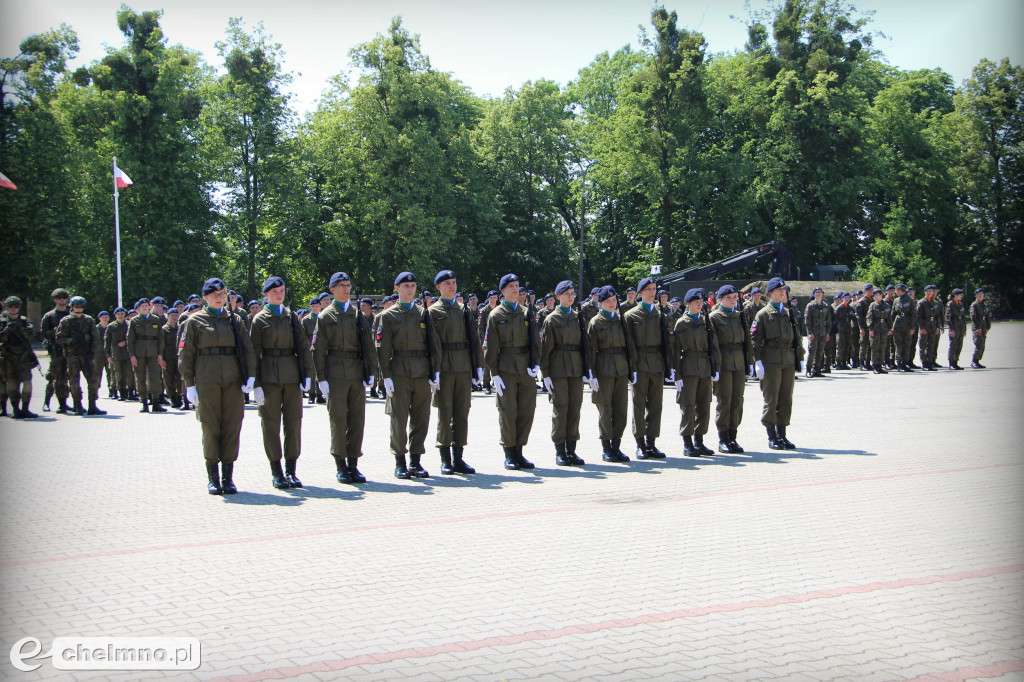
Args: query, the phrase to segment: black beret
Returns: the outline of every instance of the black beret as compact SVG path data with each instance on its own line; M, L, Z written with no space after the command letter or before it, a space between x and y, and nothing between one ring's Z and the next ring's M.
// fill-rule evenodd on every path
M322 301L325 299L333 300L333 298L334 298L332 294L328 292L322 292L318 297L319 300Z
M569 289L574 288L573 282L570 280L563 280L557 284L553 293L557 296L562 294Z
M609 285L601 287L598 291L597 295L597 299L600 303L610 298L617 296L614 288Z
M202 288L202 292L203 296L207 295L214 292L223 290L227 287L224 282L219 278L213 277L205 281Z
M695 300L704 300L704 293L702 289L698 288L688 289L683 299L683 302L687 303L691 302Z
M858 290L856 293L856 295L861 295L865 292L862 290Z
M774 277L769 280L766 286L765 291L769 293L778 288L785 287L785 281L780 277Z
M907 290L907 286L903 283L899 283L895 285L895 289L906 291Z
M631 286L627 288L626 292L627 294L630 292L634 292L638 291L633 287Z
M531 296L535 295L535 291L531 289L527 291L527 294Z
M404 272L399 273L394 282L394 285L397 286L403 283L411 282L413 283L418 282L414 274L405 270Z
M260 305L260 303L256 300L251 300L246 304L246 308L250 308L254 305Z
M269 276L265 281L262 288L262 293L267 293L271 289L279 287L285 286L285 282L281 277L277 276Z
M728 295L732 294L737 293L736 288L732 285L726 284L719 288L716 295L716 298L721 298Z
M456 298L463 297L463 292L459 291L456 294Z
M350 281L350 278L348 274L344 272L337 272L333 273L329 280L329 289L334 287L341 282L346 281Z
M443 270L438 272L434 279L434 284L435 286L445 281L456 278L455 273L451 270Z
M682 300L678 297L674 297L669 301L670 305L672 303L682 303Z
M658 297L659 296L663 295L667 295L670 293L666 290L662 289L657 292Z
M592 296L596 294L600 291L600 287L593 287L590 293L591 297Z
M820 292L824 293L823 289L820 287L815 287L812 292L812 295L817 293Z
M637 286L636 290L639 292L644 290L647 286L654 285L656 286L656 281L652 278L646 277L641 279Z
M174 308L169 308L167 312L167 316L173 315L177 315L180 313ZM99 314L102 315L107 313L104 311Z
M504 276L500 279L499 286L499 290L503 290L506 286L513 282L518 283L519 279L515 274L509 273Z
M472 292L468 295L467 299L478 299L478 297L476 293L474 292Z
M885 291L895 290L895 285L891 284L890 284L885 287Z
M228 292L230 296L238 296L237 292L233 290L229 290Z
M881 288L877 288L873 290L872 295L884 295L884 293Z
M371 298L363 298L360 300L360 304L367 304L372 306L373 302Z
M198 300L201 298L198 294L191 294L187 299L187 301Z
M865 291L869 290L874 289L874 288L873 284L869 283L867 284L866 284L864 289Z

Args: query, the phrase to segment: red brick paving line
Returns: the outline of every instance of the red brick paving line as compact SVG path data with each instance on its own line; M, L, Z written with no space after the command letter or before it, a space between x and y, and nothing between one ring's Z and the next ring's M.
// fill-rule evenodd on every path
M492 519L583 511L605 508L601 505L581 505L573 507L536 509L437 519L428 519L351 527L304 531L286 534L170 544L13 561L0 562L0 567L13 567L96 558L101 558L169 550L275 541L299 538L431 525L452 524ZM769 487L735 490L624 503L616 506L624 507L668 504L727 496L751 494L812 487L840 485L901 478L959 473L988 469L1023 466L1024 462L1001 463L939 470L897 473L845 479L789 484Z
M448 643L431 647L418 647L389 652L380 652L341 659L321 661L303 666L284 668L273 668L253 674L215 678L215 682L254 682L271 679L284 679L312 673L338 672L352 667L388 663L397 660L427 658L439 655L474 651L494 647L515 645L530 641L554 640L561 637L670 621L707 615L788 604L923 585L989 577L995 575L1016 573L1024 570L1024 564L916 578L841 587L767 599L678 610L619 619L612 619L596 623L572 625L560 628L527 632L522 634ZM994 672L1003 666L1014 665L1019 662L1010 661L983 668L967 668L952 673L919 677L917 681L957 682L974 677L991 677L1023 668L1008 668L1001 673ZM954 677L963 671L966 676Z
M1012 672L1024 671L1024 660L1007 660L987 666L969 667L946 673L921 675L905 682L961 682L972 679L1000 677Z

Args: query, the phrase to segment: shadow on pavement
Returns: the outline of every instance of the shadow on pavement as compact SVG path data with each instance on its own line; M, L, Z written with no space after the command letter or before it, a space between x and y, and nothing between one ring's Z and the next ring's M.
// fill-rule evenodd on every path
M283 495L272 495L252 492L240 489L237 494L220 496L224 503L251 505L274 505L292 507L302 505L302 498L293 498Z
M846 455L869 456L877 456L877 453L873 453L861 450L841 450L833 449L811 448L799 448L796 450L817 455Z
M300 488L291 488L281 492L286 494L291 498L302 500L307 498L324 499L334 499L355 500L362 499L365 495L363 491L356 487L347 485L341 488L327 488L305 485Z

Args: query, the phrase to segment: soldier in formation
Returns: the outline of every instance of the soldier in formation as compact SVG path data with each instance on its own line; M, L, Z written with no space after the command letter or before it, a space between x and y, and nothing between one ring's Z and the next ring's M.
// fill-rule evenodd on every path
M32 369L40 365L31 346L34 333L30 320L21 314L22 300L16 296L9 296L4 301L4 310L0 318L0 377L4 382L3 401L0 405L0 416L7 415L6 402L10 400L12 409L11 416L16 419L35 418L39 416L28 410L32 392Z

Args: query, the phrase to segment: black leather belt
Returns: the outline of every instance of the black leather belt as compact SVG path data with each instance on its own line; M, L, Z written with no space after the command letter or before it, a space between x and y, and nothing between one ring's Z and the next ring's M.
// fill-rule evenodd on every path
M354 359L361 359L361 355L359 351L344 350L338 349L329 349L327 353L328 357L334 357Z
M217 347L202 348L198 350L197 355L237 355L237 351L235 347L221 346L215 346Z
M265 357L280 357L295 356L295 351L292 349L273 348L269 349L263 349L262 354Z

